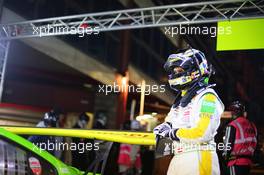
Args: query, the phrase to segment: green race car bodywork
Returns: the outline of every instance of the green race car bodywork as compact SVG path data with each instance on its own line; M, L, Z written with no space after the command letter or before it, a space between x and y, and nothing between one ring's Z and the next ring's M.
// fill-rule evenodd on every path
M44 136L67 137L73 137L90 139L103 141L101 150L102 152L97 154L102 157L97 160L96 158L92 164L87 166L87 168L91 166L98 168L95 164L103 163L100 172L102 173L96 173L96 175L104 174L105 167L107 158L109 154L113 142L130 144L143 145L155 145L155 137L153 133L147 132L122 131L108 130L94 130L78 129L56 128L16 127L17 126L0 126L0 173L4 174L10 171L12 175L18 171L22 169L22 173L18 173L18 175L87 175L91 175L95 174L90 172L86 174L76 168L67 165L46 151L38 147L29 141L18 135ZM97 168L90 171L98 172ZM35 172L40 170L42 173ZM21 156L16 155L19 153ZM103 160L103 162L99 161Z
M85 173L80 171L76 168L72 167L65 164L61 161L56 158L49 153L45 151L38 149L36 149L36 147L34 144L20 136L17 135L5 130L6 129L0 128L0 140L7 140L10 142L12 142L18 145L25 150L26 150L44 159L49 163L55 168L57 172L56 174L59 175L82 175ZM87 173L90 174L92 173Z

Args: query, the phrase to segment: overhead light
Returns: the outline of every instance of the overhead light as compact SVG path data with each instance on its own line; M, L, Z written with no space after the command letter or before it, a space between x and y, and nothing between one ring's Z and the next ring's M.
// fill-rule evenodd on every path
M87 88L92 88L94 86L91 84L86 84L86 83L82 85Z
M127 82L127 77L123 76L125 77L122 77L122 81L121 79L122 82L122 85L125 86L126 86Z

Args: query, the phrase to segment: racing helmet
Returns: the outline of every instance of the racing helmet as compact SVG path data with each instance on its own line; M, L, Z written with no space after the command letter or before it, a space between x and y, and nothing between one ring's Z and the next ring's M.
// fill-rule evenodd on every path
M239 101L235 101L233 102L229 105L228 110L231 111L232 118L236 118L239 117L244 116L245 108L245 106Z
M201 77L209 77L210 72L211 72L206 59L204 53L198 50L194 49L189 49L185 51L177 54L171 54L168 58L164 66L165 71L168 73L168 81L172 89L178 91L178 90L182 90L186 88L195 82L199 81ZM177 71L177 68L180 68L181 71Z
M47 126L56 127L57 125L58 117L56 113L52 111L50 112L48 112L44 114L44 118L43 119L45 126Z

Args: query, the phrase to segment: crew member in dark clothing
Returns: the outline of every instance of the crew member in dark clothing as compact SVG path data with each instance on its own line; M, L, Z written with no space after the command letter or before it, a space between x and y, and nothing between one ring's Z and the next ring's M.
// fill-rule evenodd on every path
M104 111L99 110L101 111L97 111L95 115L95 121L93 127L93 129L106 129L107 117L106 112Z
M45 150L51 153L52 154L54 154L54 146L50 146L55 143L55 138L52 136L41 136L37 135L39 136L31 136L27 139L37 146L40 147L41 150ZM45 113L43 120L36 126L38 127L48 128L51 127L56 127L57 125L58 116L53 112L52 111L50 112Z
M83 151L76 149L78 150L71 150L72 152L72 166L73 166L83 171L86 171L91 163L95 158L95 152L92 148L92 150L88 150L84 149ZM79 117L79 119L75 125L72 127L78 129L85 129L90 119L89 118L86 113L82 113ZM77 145L83 144L84 145L91 144L89 145L94 145L94 141L89 139L77 138L72 138L72 142L76 144Z

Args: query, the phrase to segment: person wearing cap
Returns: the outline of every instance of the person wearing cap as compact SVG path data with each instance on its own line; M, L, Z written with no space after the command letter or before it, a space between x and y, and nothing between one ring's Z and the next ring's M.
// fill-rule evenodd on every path
M231 103L228 109L231 111L231 121L228 125L226 129L225 140L224 138L225 144L225 149L223 155L227 162L228 169L230 175L248 175L250 172L250 168L252 164L252 158L254 154L257 144L257 130L255 125L246 118L245 113L245 107L240 101L235 101Z

